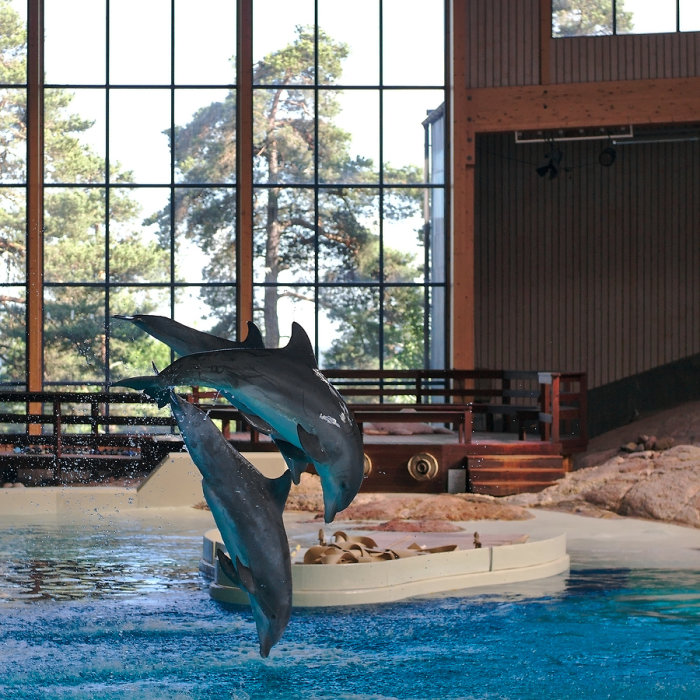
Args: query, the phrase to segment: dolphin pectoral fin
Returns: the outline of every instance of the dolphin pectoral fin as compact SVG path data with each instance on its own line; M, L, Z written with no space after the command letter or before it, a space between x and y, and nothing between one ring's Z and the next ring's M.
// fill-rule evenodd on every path
M321 445L318 437L315 435L307 431L299 423L297 426L297 432L301 447L305 453L315 461L321 462L325 460L326 454Z
M291 473L292 479L295 484L299 484L301 475L307 469L309 461L307 456L298 448L295 445L275 437L274 441L283 457Z
M241 584L241 580L236 570L230 557L221 550L217 548L216 552L219 564L223 572L234 584L239 585Z
M268 435L273 432L273 429L268 423L258 416L254 414L241 411L241 414L248 423L256 430L261 433Z
M236 557L235 569L237 573L240 583L250 595L255 595L257 591L257 587L251 570L242 563L238 557Z

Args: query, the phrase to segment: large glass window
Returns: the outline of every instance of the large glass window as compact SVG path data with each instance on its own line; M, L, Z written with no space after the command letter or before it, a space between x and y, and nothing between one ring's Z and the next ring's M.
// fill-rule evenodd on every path
M298 320L315 337L322 367L420 367L430 363L430 308L435 290L444 288L445 278L429 276L429 223L423 203L444 185L432 182L424 166L426 156L423 120L444 101L444 16L441 7L419 0L364 0L360 3L339 3L332 0L256 0L254 26L254 147L255 151L254 312L269 344L285 343L292 320ZM275 16L274 26L265 20Z
M700 31L700 4L695 0L552 0L552 37L612 35L673 32L680 31Z
M296 319L308 330L322 366L417 367L431 362L431 339L444 334L444 317L436 326L435 299L444 298L444 265L433 257L430 204L441 208L443 183L426 168L426 114L444 102L444 6L427 0L253 0L253 97L252 230L240 230L236 200L238 160L236 55L239 41L235 0L44 0L43 331L44 387L103 388L113 379L171 361L170 350L113 315L152 312L222 336L237 337L237 255L241 235L253 243L252 311L269 347L284 344ZM0 0L0 79L2 159L0 163L0 312L4 330L0 342L0 383L24 383L26 347L26 157L27 33L26 0Z

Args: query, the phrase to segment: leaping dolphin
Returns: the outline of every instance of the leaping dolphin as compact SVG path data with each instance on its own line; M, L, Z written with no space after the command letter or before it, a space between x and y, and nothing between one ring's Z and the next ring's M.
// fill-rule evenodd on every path
M237 348L264 348L261 331L252 321L248 321L248 334L245 340L241 342L233 341L196 330L166 317L155 315L135 314L137 315L115 315L114 318L130 321L139 328L167 345L180 355L184 356L200 352ZM306 470L310 460L296 448L271 436L290 469L295 484L299 483L301 474ZM257 416L243 413L245 419L259 432L270 435L272 428Z
M230 558L220 551L216 552L225 574L245 590L249 597L259 639L261 657L267 657L271 648L282 636L290 617L292 605L292 579L289 547L282 516L284 506L291 484L291 476L288 471L276 479L267 479L226 440L211 420L201 409L177 396L170 391L170 405L190 455L203 477L203 492L222 537Z
M238 342L193 329L172 319L163 316L142 314L128 315L116 314L114 318L130 321L139 328L167 345L180 355L186 355L198 352L234 348L264 348L262 336L259 329L252 321L248 321L248 334L244 341Z
M275 349L233 349L198 353L180 358L156 375L124 379L113 384L143 391L156 400L161 407L167 404L170 387L195 384L213 387L244 413L258 418L268 426L277 443L286 443L290 451L305 455L312 461L321 479L324 498L324 519L330 523L337 513L351 503L362 483L364 460L362 438L358 427L344 400L318 369L308 336L299 324L293 323L290 341L286 347Z

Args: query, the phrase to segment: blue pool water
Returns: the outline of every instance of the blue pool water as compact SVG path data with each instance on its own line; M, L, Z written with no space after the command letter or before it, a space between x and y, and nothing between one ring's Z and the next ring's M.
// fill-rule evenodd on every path
M423 599L396 604L347 609L295 610L284 636L265 661L259 657L255 628L247 609L226 609L211 600L197 568L201 547L201 533L127 520L114 527L81 524L3 525L0 534L0 698L300 698L309 699L334 698L558 698L700 698L700 589L697 571L674 570L582 569L543 582L461 597Z

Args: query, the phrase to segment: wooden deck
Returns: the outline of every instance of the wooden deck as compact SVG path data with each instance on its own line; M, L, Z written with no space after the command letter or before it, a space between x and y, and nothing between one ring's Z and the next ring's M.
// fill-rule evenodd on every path
M573 454L586 449L585 375L541 372L403 370L394 372L346 371L327 371L332 382L343 393L363 432L366 476L362 491L445 492L452 484L472 492L499 495L542 489L569 471ZM53 483L147 473L169 452L183 449L172 416L159 412L148 398L135 393L31 392L0 392L0 480L23 480L32 483ZM238 449L248 451L276 449L268 438L245 426L238 411L211 392L194 389L187 395L220 422L224 434Z

